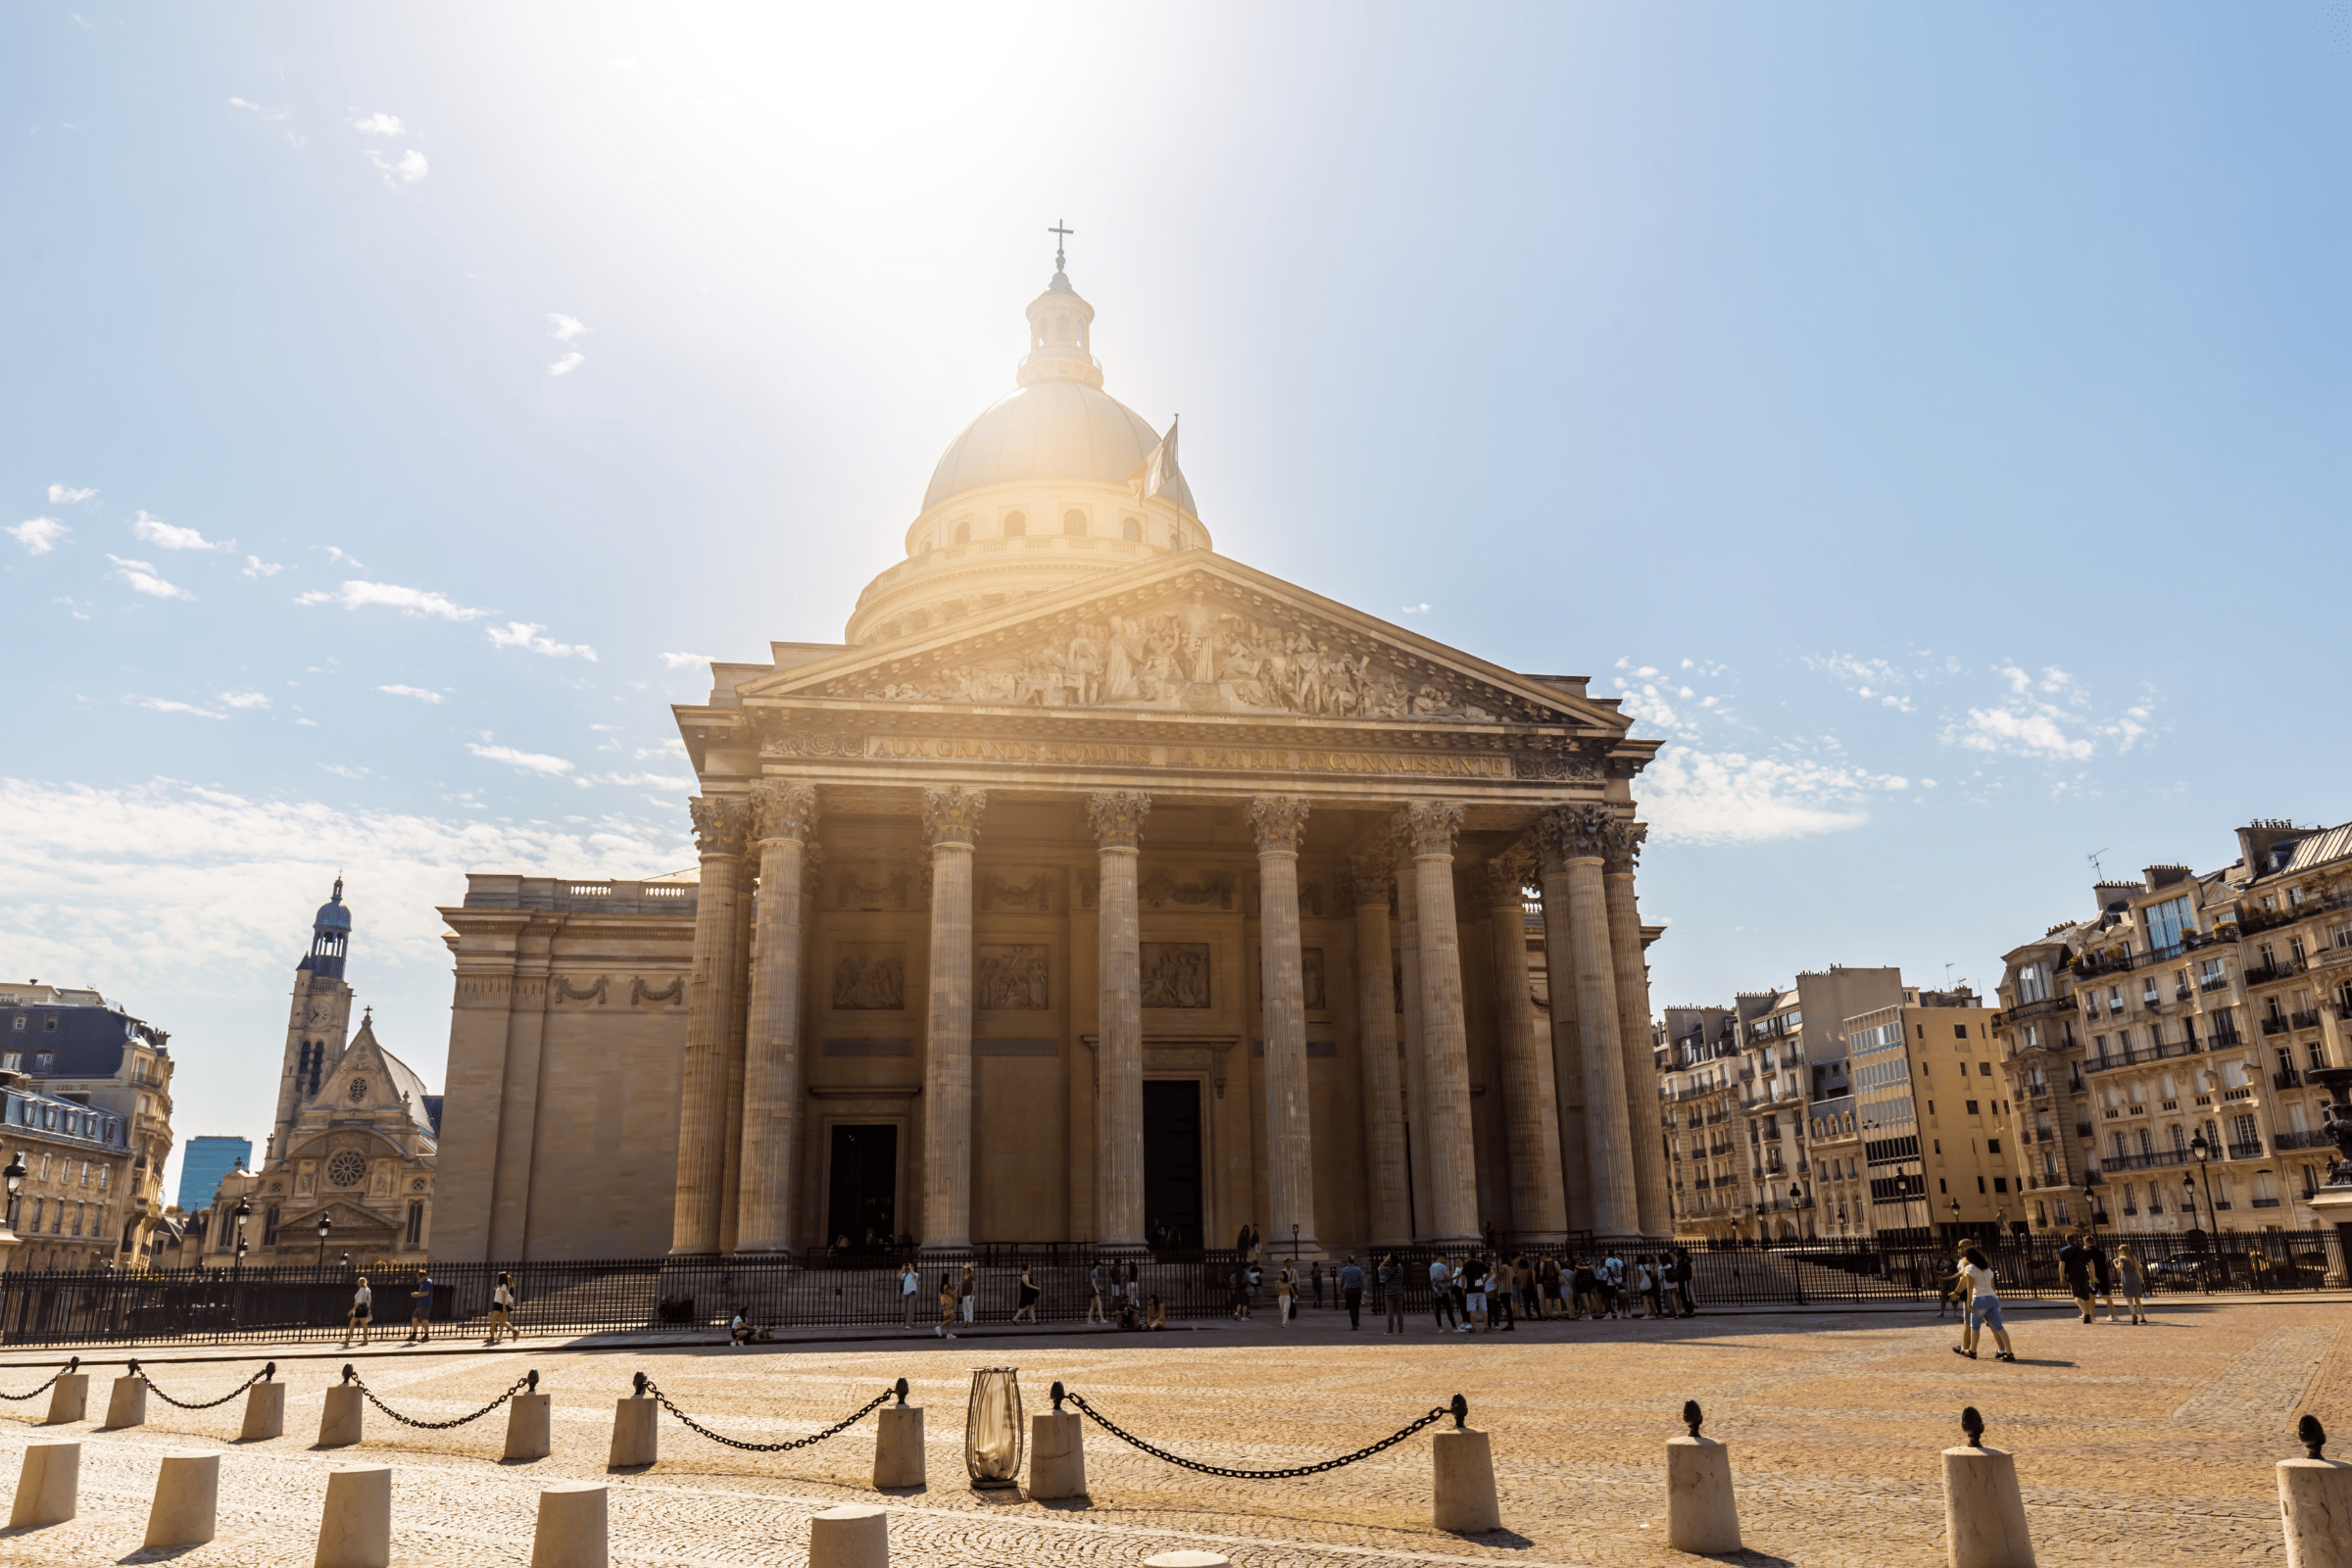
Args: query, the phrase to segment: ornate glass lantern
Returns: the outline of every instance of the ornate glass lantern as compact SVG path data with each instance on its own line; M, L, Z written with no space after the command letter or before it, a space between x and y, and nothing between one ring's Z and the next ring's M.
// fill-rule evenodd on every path
M981 1488L1015 1488L1024 1452L1022 1405L1015 1367L975 1367L968 1405L964 1452L973 1486Z

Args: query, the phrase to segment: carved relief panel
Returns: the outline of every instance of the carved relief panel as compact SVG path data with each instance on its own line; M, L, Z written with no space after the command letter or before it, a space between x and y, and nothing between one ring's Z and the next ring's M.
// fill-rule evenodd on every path
M828 878L831 908L848 911L902 911L917 906L916 878L909 867L872 863L840 867Z
M846 942L837 945L831 976L831 1006L838 1010L905 1010L906 945L901 943L871 943Z
M1209 944L1147 942L1140 944L1142 1005L1146 1008L1204 1009L1211 1005Z
M977 944L974 950L974 992L976 1006L983 1011L1044 1011L1051 1007L1050 960L1047 947L1041 944Z

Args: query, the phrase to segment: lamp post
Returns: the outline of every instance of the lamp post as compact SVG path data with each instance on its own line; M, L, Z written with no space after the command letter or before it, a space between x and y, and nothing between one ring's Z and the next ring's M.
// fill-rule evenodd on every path
M2190 1150L2197 1162L2200 1184L2203 1189L2207 1215L2217 1236L2219 1231L2218 1212L2211 1195L2209 1165L2216 1152L2215 1146L2207 1140L2202 1131L2191 1139Z
M1954 1240L1960 1239L1961 1231L1961 1206L1956 1199L1949 1200L1948 1206L1951 1214L1951 1233Z
M7 1195L4 1225L0 1225L0 1268L5 1268L7 1256L19 1244L14 1228L17 1221L21 1188L26 1177L26 1169L22 1152L17 1152L0 1175L5 1175Z
M1296 1278L1296 1265L1299 1257L1299 1247L1300 1225L1295 1222L1291 1227L1294 1234L1294 1281Z
M318 1266L323 1269L323 1252L332 1225L331 1215L322 1212L318 1220L317 1231L318 1242Z
M249 1194L242 1196L233 1213L236 1224L236 1235L235 1257L237 1270L241 1273L242 1262L248 1249L246 1226L252 1212L252 1206Z

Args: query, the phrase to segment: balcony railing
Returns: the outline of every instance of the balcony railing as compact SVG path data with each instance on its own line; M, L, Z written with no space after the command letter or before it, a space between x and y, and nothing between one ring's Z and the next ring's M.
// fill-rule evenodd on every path
M2228 989L2230 982L2228 975L2218 978L2201 982L2198 989L2201 993L2210 994Z
M2250 1142L2230 1142L2228 1146L2228 1158L2234 1160L2256 1160L2264 1157L2264 1146L2258 1139Z
M2266 1037L2273 1036L2286 1032L2290 1026L2288 1018L2282 1015L2265 1017L2260 1020L2261 1033Z
M2126 1171L2185 1165L2192 1161L2193 1156L2185 1150L2177 1151L2157 1150L2145 1153L2104 1156L2101 1164L2110 1171Z
M2297 1069L2289 1067L2276 1071L2272 1074L2275 1088L2284 1090L2299 1087L2303 1084L2302 1073Z
M2320 1020L2317 1009L2294 1011L2289 1017L2290 1028L2297 1030L2319 1028Z
M2244 972L2244 980L2250 985L2259 985L2291 978L2304 971L2305 963L2299 959L2282 961L2275 959L2270 962L2249 967Z
M2273 1139L2274 1148L2279 1152L2304 1149L2334 1148L2334 1137L2332 1131L2325 1129L2281 1132Z

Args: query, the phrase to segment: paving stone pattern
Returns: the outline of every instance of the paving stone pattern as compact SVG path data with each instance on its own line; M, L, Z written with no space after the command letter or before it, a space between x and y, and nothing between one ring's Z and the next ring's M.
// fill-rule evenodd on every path
M536 1366L554 1399L555 1455L527 1465L498 1462L505 1412L450 1432L416 1432L368 1410L365 1445L331 1452L310 1446L339 1357L279 1361L290 1387L285 1439L235 1446L241 1403L188 1413L153 1401L147 1427L108 1434L87 1423L56 1432L84 1443L81 1517L44 1530L0 1531L0 1564L310 1564L328 1471L353 1462L395 1466L395 1561L473 1567L527 1563L538 1490L554 1481L609 1481L615 1564L803 1564L810 1513L847 1500L870 1500L871 1421L816 1447L779 1455L741 1454L662 1420L662 1462L646 1472L606 1475L612 1404L642 1368L683 1407L722 1433L770 1442L826 1426L904 1374L928 1413L930 1488L887 1497L896 1564L1137 1564L1160 1550L1206 1545L1249 1567L1398 1563L1689 1565L1663 1546L1662 1445L1686 1396L1706 1406L1708 1434L1731 1443L1748 1552L1723 1561L1886 1568L1943 1562L1939 1459L1966 1402L1985 1412L1991 1444L2016 1451L2042 1564L2281 1561L2273 1463L2292 1453L2292 1415L2306 1407L2351 1437L2342 1301L2160 1301L2155 1325L2082 1325L2067 1312L2013 1312L2021 1365L1954 1358L1952 1326L1924 1311L1701 1316L1698 1320L1532 1326L1510 1336L1436 1335L1423 1319L1401 1340L1317 1312L1286 1331L1265 1318L1148 1337L1100 1332L866 1342L854 1348L578 1348L551 1339L475 1354L432 1350L360 1361L363 1377L396 1409L434 1420L465 1414ZM1058 1377L1137 1434L1206 1462L1266 1468L1310 1462L1361 1446L1461 1391L1493 1438L1505 1531L1482 1537L1444 1536L1430 1526L1429 1438L1422 1435L1351 1468L1296 1481L1257 1484L1182 1473L1087 1426L1088 1502L1043 1504L966 1487L960 1447L971 1366L1015 1363L1031 1414ZM222 1448L220 1539L179 1553L137 1550L160 1454L177 1448ZM243 1379L261 1357L175 1362L142 1346L157 1383L181 1398L208 1397ZM41 1407L0 1406L0 1485L12 1488ZM49 1374L19 1351L0 1359L0 1389L29 1388ZM119 1368L93 1368L93 1411Z

